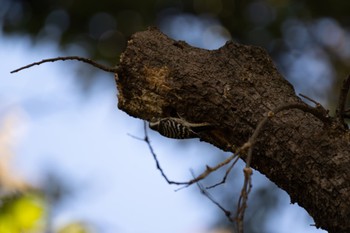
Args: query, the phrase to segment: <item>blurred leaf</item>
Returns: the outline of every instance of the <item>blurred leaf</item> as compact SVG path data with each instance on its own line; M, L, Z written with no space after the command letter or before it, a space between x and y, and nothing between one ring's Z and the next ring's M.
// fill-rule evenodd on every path
M42 196L33 193L29 193L24 195L20 195L3 198L0 207L0 233L14 233L39 232L43 231L44 227L45 211L45 205Z
M64 227L57 232L59 233L90 233L92 232L86 224L79 222L75 222L77 223L72 223Z

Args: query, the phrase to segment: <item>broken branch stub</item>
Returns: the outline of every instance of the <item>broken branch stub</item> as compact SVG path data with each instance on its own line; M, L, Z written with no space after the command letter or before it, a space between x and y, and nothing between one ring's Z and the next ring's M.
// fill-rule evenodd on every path
M287 104L304 104L295 94L293 87L279 74L267 53L261 48L229 42L219 49L211 51L192 47L184 42L172 40L154 28L134 34L129 41L126 49L121 57L116 76L116 81L118 90L119 108L131 115L148 121L153 118L180 117L190 122L207 122L214 126L211 130L202 133L199 138L225 150L232 150L234 146L239 147L249 139L257 125L269 111ZM289 193L292 202L303 206L315 220L315 225L331 232L350 232L350 157L350 137L348 131L331 119L329 125L313 115L298 109L289 109L280 113L269 121L261 132L255 144L251 166L265 175L283 189Z
M261 48L250 46L246 46L230 42L220 49L211 51L192 47L184 42L174 41L155 29L151 28L147 31L134 34L128 43L127 49L121 56L119 67L116 77L119 94L119 108L131 115L142 119L149 120L153 118L176 117L180 116L190 122L207 122L229 129L223 136L221 132L215 132L218 138L223 137L219 142L220 148L224 149L233 142L238 146L246 141L254 129L254 125L245 126L254 115L254 124L256 124L266 111L285 103L301 102L299 98L295 96L293 87L278 73L266 52ZM241 134L240 140L235 137L226 137L233 132Z

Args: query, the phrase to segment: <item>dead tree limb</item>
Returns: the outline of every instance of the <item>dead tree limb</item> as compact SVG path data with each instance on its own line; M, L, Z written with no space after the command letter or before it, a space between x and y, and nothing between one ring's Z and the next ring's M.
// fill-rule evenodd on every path
M292 85L279 74L267 53L261 48L229 42L219 49L211 51L192 47L182 41L174 41L155 29L151 29L134 34L129 41L126 49L121 57L116 76L119 108L133 116L147 120L155 118L180 116L190 122L207 122L215 126L212 130L199 134L200 139L226 151L240 146L249 139L265 113L285 104L304 104L294 91ZM290 195L292 203L296 203L305 208L314 219L316 226L335 233L350 232L350 137L348 129L336 119L330 118L327 123L311 114L295 109L290 109L283 112L269 121L255 143L251 166L265 175ZM247 158L242 154L242 160Z

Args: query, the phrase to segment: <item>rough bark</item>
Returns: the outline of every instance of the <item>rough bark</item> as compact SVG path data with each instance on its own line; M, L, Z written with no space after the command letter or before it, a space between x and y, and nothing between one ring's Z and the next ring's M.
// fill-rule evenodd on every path
M200 134L200 139L210 143L223 150L230 150L233 145L240 146L248 140L258 123L269 110L288 103L302 103L301 99L296 95L292 85L279 74L267 53L262 48L229 42L219 49L211 51L192 47L181 41L174 41L155 29L151 28L146 31L134 34L128 42L127 48L121 57L116 79L118 91L119 108L131 115L148 121L155 117L175 117L180 116L190 122L207 122L216 126L211 130ZM335 233L350 232L350 141L349 131L334 120L328 125L309 113L295 109L283 112L271 120L260 135L254 151L252 167L264 174L271 180L290 195L292 204L296 202L307 210L314 219L316 226Z

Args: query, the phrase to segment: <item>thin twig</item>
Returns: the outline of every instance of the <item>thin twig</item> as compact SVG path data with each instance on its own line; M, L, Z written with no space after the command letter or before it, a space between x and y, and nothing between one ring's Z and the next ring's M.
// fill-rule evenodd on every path
M200 182L196 182L197 185L203 195L205 196L213 203L225 213L225 215L229 220L229 221L233 222L233 219L231 217L232 213L226 209L215 200L208 191L204 188ZM194 178L195 176L193 170L191 170L191 173Z
M234 166L237 162L240 157L241 156L239 156L237 154L235 159L226 171L224 176L222 180L219 182L213 185L206 187L206 189L211 189L216 187L220 185L225 183L228 176Z
M91 65L107 72L114 73L118 72L116 67L109 67L98 63L90 59L77 56L67 56L65 57L59 57L47 59L41 60L43 61L35 62L17 69L10 72L11 73L15 73L25 69L29 68L33 66L38 65L49 62L61 61L70 60L77 60Z
M144 131L145 135L144 140L148 146L151 153L156 163L156 166L157 168L160 172L163 177L167 182L169 184L183 185L187 185L189 183L187 182L178 182L170 180L165 174L162 168L161 167L156 154L153 149L153 147L152 147L148 136L147 127L146 121L144 121Z
M329 110L325 109L320 103L307 96L300 93L299 94L300 96L310 101L315 104L315 108L311 108L314 109L319 112L320 115L323 115L329 118L328 114L329 112Z
M321 106L322 106L320 103L305 95L301 93L299 93L299 97L300 96L308 100L316 105L316 107Z
M206 167L205 171L201 173L201 174L189 181L183 182L172 181L168 179L163 170L161 167L156 154L153 149L150 142L147 131L147 125L145 121L144 123L144 130L145 136L143 140L144 141L146 142L153 157L156 163L157 170L158 169L161 173L161 174L167 182L167 183L171 184L180 185L185 185L185 186L176 190L177 191L183 188L189 187L191 185L198 182L199 181L206 178L208 175L229 163L241 152L239 150L235 153L223 161L219 163L213 167L207 166Z
M238 155L234 154L232 155L223 161L219 163L216 166L212 167L206 166L206 170L195 178L187 182L186 188L187 187L205 178L210 174L215 171L229 163Z
M143 138L141 138L137 136L127 133L127 135L137 140L144 141L146 140Z
M239 233L243 233L244 229L243 227L245 211L247 207L247 203L248 197L252 187L251 180L252 170L253 169L245 167L247 168L244 168L244 183L242 188L240 197L238 203L236 217L237 228Z

